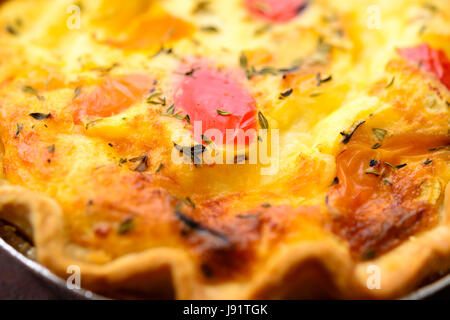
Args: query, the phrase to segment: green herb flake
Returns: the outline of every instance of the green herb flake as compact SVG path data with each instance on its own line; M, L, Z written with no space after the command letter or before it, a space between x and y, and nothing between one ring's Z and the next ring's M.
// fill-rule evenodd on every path
M56 150L55 144L53 144L47 147L48 152L53 154L54 152L55 154L55 148Z
M207 145L211 144L212 143L211 139L206 136L207 135L202 134L201 137L203 142Z
M379 174L376 170L372 170L371 168L371 170L367 170L366 169L365 174L371 174L376 176L380 176L380 172Z
M190 117L187 113L184 118L184 119L188 124L189 126L191 123Z
M82 88L83 87L79 86L75 88L74 91L73 100L77 99L80 94L82 90Z
M102 120L103 119L95 119L97 120L93 120L86 123L85 128L87 130L91 128L96 125L96 123Z
M363 121L358 122L352 131L349 134L343 131L339 133L344 137L341 142L344 144L348 144L350 141L352 137L358 128L365 123L364 119Z
M185 116L181 116L178 112L177 114L174 114L173 117L180 120L184 120L185 118Z
M318 87L323 83L324 83L328 82L332 80L332 75L331 75L327 77L322 79L321 77L321 73L319 72L317 73L316 74L316 86Z
M155 171L155 174L159 173L162 169L164 166L164 164L162 163L160 163Z
M261 128L264 129L268 129L269 127L269 126L268 122L266 118L261 111L258 111L258 121L260 125Z
M393 76L389 82L385 87L385 89L389 88L390 87L394 84L395 80L395 76Z
M391 164L390 163L385 161L384 163L388 166L394 169L394 170L398 170L406 166L407 165L406 163L395 166Z
M213 26L204 26L200 27L200 30L204 32L213 33L218 33L219 31L219 29L217 27Z
M119 226L117 232L122 235L131 232L134 227L134 219L132 216L128 216L130 217L127 217L123 220L122 221Z
M422 7L434 13L438 12L439 9L434 4L427 2L422 4Z
M193 77L195 72L201 69L200 67L196 67L198 68L193 68L190 70L184 73L176 73L176 74L185 76L189 77Z
M372 128L372 130L376 137L381 141L383 140L387 133L387 130L378 128Z
M150 58L154 58L164 53L169 55L173 53L173 49L171 48L165 49L162 45L161 47L157 52L150 56Z
M428 149L428 151L437 151L443 149L447 148L445 147L447 146L439 146L437 147L436 147Z
M161 97L162 93L160 92L154 92L148 97L146 102L149 104L156 105L166 106L167 102L165 97Z
M42 101L46 99L43 96L39 95L38 91L34 88L28 85L23 85L21 88L24 93L26 93L31 94L35 96L40 100Z
M339 178L336 176L333 180L330 186L331 187L335 185L339 184Z
M293 92L293 89L292 88L284 92L280 93L279 99L281 100L285 98L290 96Z
M377 149L381 147L381 144L380 143L376 143L370 148L373 149Z
M258 74L263 75L278 75L280 72L280 70L272 67L264 67L258 71L257 72Z
M48 119L51 115L50 113L46 114L42 113L35 112L37 113L30 113L29 116L30 116L36 120L43 120Z
M170 115L173 115L175 110L175 104L173 103L172 105L167 108L166 113Z
M6 25L8 26L5 26L5 31L11 35L16 36L18 36L18 32L17 29L10 25Z
M185 199L185 203L194 209L195 209L195 205L194 202L189 198L191 197L186 197Z
M114 63L110 66L104 67L96 67L91 70L95 71L99 71L105 74L110 72L111 71L115 68L119 67L120 65L121 64L117 63L118 62Z
M425 159L427 160L423 162L423 165L427 165L432 163L434 161L431 159Z
M147 170L148 166L148 156L144 155L142 156L136 157L128 160L128 161L136 163L138 163L134 169L133 170L133 171L138 172L143 172Z
M205 13L209 11L210 11L210 5L211 5L210 1L202 0L203 1L199 1L192 10L192 13L195 14Z
M18 137L20 133L23 129L24 128L22 124L17 123L16 126L15 138L17 138Z
M239 59L239 63L241 68L243 69L247 69L248 65L248 61L246 56L245 53L242 52Z
M254 34L255 36L259 36L265 33L271 29L272 27L272 25L271 24L267 24L255 30Z
M223 111L218 109L216 110L217 114L224 116L230 115L233 113L225 111Z

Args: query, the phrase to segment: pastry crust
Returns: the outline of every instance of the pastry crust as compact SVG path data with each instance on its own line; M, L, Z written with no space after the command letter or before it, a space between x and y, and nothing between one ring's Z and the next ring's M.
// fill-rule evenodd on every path
M83 286L98 292L119 297L139 297L154 298L169 297L174 293L177 299L224 299L232 297L238 299L330 298L366 298L371 299L400 297L415 288L429 275L446 270L450 267L450 207L449 203L450 185L446 187L445 202L442 213L442 225L406 241L401 245L377 259L367 262L356 262L352 260L346 248L327 241L290 246L271 258L266 267L254 277L250 283L238 284L223 288L212 288L198 282L195 268L184 251L165 248L157 248L126 255L104 265L82 263L66 254L69 244L64 240L63 214L59 205L53 200L17 186L3 185L0 189L0 217L15 223L20 226L30 225L34 231L33 237L38 250L38 260L62 277L67 277L67 265L79 265L82 271ZM367 287L369 265L379 266L382 277L380 289L372 290Z
M431 278L450 271L450 159L448 127L450 93L446 80L450 73L448 35L450 4L439 3L424 7L421 1L396 1L394 5L380 1L374 8L371 1L315 1L292 14L268 16L259 11L255 15L241 0L215 1L207 10L184 1L83 1L81 29L70 29L78 12L71 1L23 1L9 1L0 7L0 22L7 27L0 34L0 165L0 219L13 224L31 239L37 251L37 261L64 279L70 277L70 265L80 267L82 287L113 298L240 299L353 298L381 299L402 297ZM238 128L277 129L268 135L262 130L241 149L196 135L193 125L197 119L206 126L217 126L221 131L238 122ZM251 152L277 139L278 145L270 145L270 165L276 164L277 174L264 174L267 163L250 163ZM379 8L392 33L367 27L365 15ZM212 153L232 158L234 164L224 164ZM428 55L426 62L415 63L417 52ZM152 33L142 34L142 30L153 26ZM174 155L185 161L176 163Z

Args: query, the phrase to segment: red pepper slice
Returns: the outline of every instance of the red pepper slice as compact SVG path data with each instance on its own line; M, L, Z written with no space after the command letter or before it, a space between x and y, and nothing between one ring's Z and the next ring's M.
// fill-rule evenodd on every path
M239 82L235 75L228 74L223 70L221 71L211 68L204 63L181 67L184 72L179 73L177 81L174 100L176 107L175 113L181 109L188 114L193 128L196 121L200 121L202 125L202 131L194 130L195 140L199 142L204 141L201 135L211 129L217 129L223 137L221 141L214 136L210 137L206 134L207 138L218 144L239 142L239 135L244 134L250 129L256 129L256 108L254 99L243 83ZM244 138L245 144L249 143L252 138ZM231 134L227 134L227 130L231 130ZM239 77L246 78L239 74Z
M398 53L405 59L411 62L415 63L419 65L425 70L430 72L436 75L444 86L446 86L450 91L450 61L447 57L443 50L431 48L428 44L425 43L420 45L413 47L398 49Z
M245 0L245 6L250 13L254 16L262 19L277 23L282 23L287 22L293 19L307 7L308 3L306 0Z

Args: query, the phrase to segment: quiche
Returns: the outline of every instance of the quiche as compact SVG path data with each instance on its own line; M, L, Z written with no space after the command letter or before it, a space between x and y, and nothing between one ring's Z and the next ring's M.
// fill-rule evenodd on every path
M35 260L62 278L69 278L72 266L79 267L82 287L112 298L165 298L190 299L399 298L450 269L450 146L449 125L450 83L450 2L426 0L371 1L291 0L133 0L129 1L109 0L13 0L0 2L0 220L15 227L34 244Z

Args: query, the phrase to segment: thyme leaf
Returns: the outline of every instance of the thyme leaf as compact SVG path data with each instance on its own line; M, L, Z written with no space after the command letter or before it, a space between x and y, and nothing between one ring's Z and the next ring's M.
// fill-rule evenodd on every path
M175 108L175 104L173 103L172 105L167 108L166 113L170 115L173 115L174 113Z
M17 138L22 130L23 130L23 124L21 124L17 123L16 126L17 126L16 129L15 138Z
M184 214L178 210L175 211L175 216L184 224L189 228L201 234L206 234L214 237L220 240L225 243L226 243L230 242L227 236L217 231L207 227L194 220L194 219Z
M155 173L159 173L162 169L164 166L164 164L162 163L160 163L155 171Z
M381 145L380 143L376 143L370 148L373 149L377 149L382 146Z
M37 113L30 113L29 116L30 116L36 120L43 120L48 119L51 115L50 113L46 114L42 113L35 112Z
M46 99L43 96L39 95L38 91L34 88L28 85L23 85L21 88L24 93L32 94L33 95L37 98L42 101Z
M268 129L269 127L269 126L268 122L266 118L261 111L258 111L258 120L261 128L264 129Z
M318 87L323 83L328 82L332 80L332 75L330 75L327 77L323 79L321 78L321 74L319 71L316 75L316 86Z
M125 234L129 233L134 227L134 218L133 216L129 216L124 219L123 219L118 228L117 232L122 235Z
M185 155L190 157L192 162L197 166L201 163L201 159L199 157L206 149L206 147L201 144L199 144L192 146L181 146L174 142L173 141L175 149L177 150L184 155Z
M393 76L391 80L389 82L385 87L385 89L389 88L390 87L394 84L395 80L395 76Z
M376 137L381 141L383 140L387 133L388 132L384 129L377 128L373 128L372 130Z
M293 90L292 88L284 92L280 93L279 99L281 100L285 98L290 96L292 94Z
M352 137L356 131L361 125L365 123L364 119L363 121L358 122L358 123L350 133L343 132L345 131L340 132L340 134L344 137L341 142L344 144L348 144Z
M367 170L366 169L365 174L371 174L376 176L380 176L380 172L379 174L376 170L370 169L372 170Z
M196 207L194 203L190 198L191 197L186 197L185 200L186 204L193 208L194 210L195 208Z
M75 88L74 91L73 100L77 99L80 94L82 90L82 88L83 87L79 86Z
M211 2L206 0L202 0L198 2L192 10L193 15L194 14L205 13L211 10L210 9Z
M147 170L148 166L148 156L144 155L142 156L137 157L127 160L130 162L138 163L134 169L132 170L138 172L143 172Z
M243 69L247 69L248 65L248 61L246 56L245 53L242 52L239 59L239 63L241 68Z
M217 111L216 109L217 114L224 116L230 115L233 113L225 111L217 109Z
M201 137L203 142L207 145L211 144L212 142L212 140L205 135L202 134Z
M204 27L200 27L200 30L205 32L212 33L218 33L219 31L219 29L217 27L213 26L202 26Z
M333 180L330 186L331 187L335 185L339 184L339 178L336 176Z
M53 144L47 147L48 152L53 154L54 153L56 148L55 145L56 144Z
M10 25L6 25L5 27L5 31L9 33L9 34L14 36L18 36L18 32L17 29Z
M406 163L395 166L391 164L388 162L384 161L385 164L390 167L394 169L394 170L398 170L406 166L408 164Z

